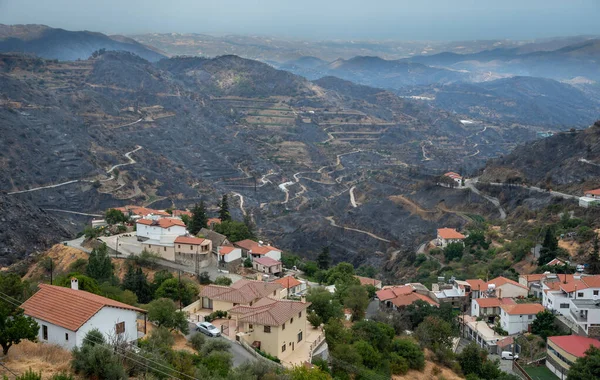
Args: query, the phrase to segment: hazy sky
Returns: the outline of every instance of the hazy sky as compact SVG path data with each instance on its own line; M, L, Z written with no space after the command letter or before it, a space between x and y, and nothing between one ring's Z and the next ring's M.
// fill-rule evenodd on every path
M37 23L72 30L89 30L111 33L127 34L151 32L164 32L230 34L256 34L314 39L383 39L421 40L512 39L521 39L582 34L600 34L600 0L330 0L82 0L0 0L0 24Z

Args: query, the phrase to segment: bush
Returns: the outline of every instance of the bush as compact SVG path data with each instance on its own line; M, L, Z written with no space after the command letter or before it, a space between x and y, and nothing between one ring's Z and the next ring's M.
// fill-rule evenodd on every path
M211 322L216 319L226 318L228 314L227 313L226 311L218 310L204 317L205 321L207 322Z
M232 282L231 278L224 276L220 276L216 278L214 282L215 285L229 286L233 283Z
M393 352L390 356L390 367L392 374L397 375L403 375L407 373L409 369L409 365L407 360L404 358Z
M74 380L74 377L71 375L67 373L63 372L63 373L56 374L52 376L51 380Z
M196 333L191 337L190 342L191 346L197 351L200 352L206 341L206 339L204 335L200 333Z
M81 274L86 272L87 262L88 262L86 259L80 258L70 264L69 268L69 272L72 273L79 273Z
M152 331L147 339L147 343L149 347L153 350L163 350L170 349L175 343L175 339L168 328L160 326L156 328Z
M202 363L211 373L223 377L227 376L232 365L232 355L227 352L218 351L214 351L202 359Z
M127 258L138 266L150 268L153 269L157 267L159 259L161 258L160 255L148 250L144 249L139 255L134 255L132 254Z
M42 375L40 371L40 373L34 372L30 367L25 373L15 378L17 380L42 380Z
M323 322L322 318L314 312L310 312L307 316L307 319L310 324L314 327L316 328L320 326Z
M201 356L205 356L210 354L214 352L227 352L230 348L230 344L228 341L221 339L212 339L205 343L202 348L201 352Z
M256 352L257 352L262 356L277 363L281 363L280 359L277 357L269 354L256 348L255 347Z
M208 273L209 272L203 271L205 272L201 272L197 277L198 281L201 285L207 285L211 283L210 277Z
M249 257L244 260L243 265L246 268L251 268L252 266L252 262L250 258Z

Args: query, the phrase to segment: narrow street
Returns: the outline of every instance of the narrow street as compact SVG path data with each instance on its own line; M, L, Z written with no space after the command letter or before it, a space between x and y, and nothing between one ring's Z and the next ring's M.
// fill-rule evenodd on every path
M230 343L230 347L229 351L233 357L233 367L237 367L246 362L250 361L254 361L257 359L243 347L238 343L230 340L221 336L216 338L212 337L205 336L207 341L217 339L226 341ZM196 325L192 323L189 323L189 333L184 337L189 341L194 334L200 333L196 331Z

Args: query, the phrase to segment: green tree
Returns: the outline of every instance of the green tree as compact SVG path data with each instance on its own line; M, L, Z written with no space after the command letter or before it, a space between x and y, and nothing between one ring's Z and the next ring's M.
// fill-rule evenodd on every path
M571 366L567 375L567 380L594 379L600 379L600 348L598 348L591 346L585 351L585 355L577 359L575 363Z
M593 243L592 250L589 257L588 262L587 272L590 274L600 274L600 261L599 244L598 237L596 237Z
M351 334L353 341L363 340L368 342L380 352L388 352L395 334L394 328L388 325L389 324L368 320L363 320L354 324L351 329L352 334Z
M339 378L343 379L352 378L356 378L362 371L362 358L360 354L352 345L346 344L341 344L336 346L331 350L333 374L334 378Z
M222 222L225 221L230 221L231 217L229 209L228 198L227 194L224 194L221 201L219 205L219 218Z
M156 291L154 296L157 298L169 298L174 301L180 301L182 305L187 305L191 303L198 293L196 286L190 281L186 279L181 280L174 278L164 281Z
M205 206L204 201L202 201L198 204L196 204L192 210L192 216L187 227L188 231L193 235L197 235L202 228L206 228L208 219Z
M350 287L349 286L346 297L344 301L345 306L351 310L352 314L352 321L357 321L363 319L367 308L369 304L369 296L364 286L358 285L354 285Z
M249 231L247 226L242 222L228 220L214 226L214 231L215 231L228 237L229 240L236 242L241 240L250 239L253 237L252 233Z
M190 338L190 342L191 346L197 351L200 352L206 341L205 335L201 333L196 333Z
M163 326L161 326L152 330L147 339L146 340L148 346L152 351L163 352L167 352L175 343L175 338L169 329Z
M343 317L343 310L342 306L336 298L326 289L322 287L311 287L307 294L307 301L311 302L310 309L320 317L323 322L327 323L330 319L335 318L339 319Z
M471 342L470 344L465 347L461 353L457 357L459 365L460 364L462 371L465 376L472 374L479 376L482 374L483 364L486 360L487 356L487 352L481 349L475 342Z
M421 345L426 348L432 349L445 348L449 348L451 344L451 340L454 333L450 324L436 316L427 316L424 320L417 328L415 331L415 336Z
M319 269L323 270L327 270L331 264L331 260L329 248L328 246L325 246L319 254L317 258L317 264Z
M464 251L464 247L462 243L449 243L444 249L444 255L447 261L457 260L461 259Z
M392 342L392 351L407 360L408 365L410 369L423 370L425 363L425 359L423 351L418 344L411 339L399 338L395 338Z
M224 276L220 276L216 278L214 282L215 285L229 286L233 283L232 282L231 278Z
M314 312L310 311L307 316L307 320L312 326L316 328L320 326L323 322L322 318Z
M219 351L215 351L202 358L202 363L212 374L217 376L226 377L231 369L233 356L228 352Z
M0 305L0 345L5 356L12 346L18 344L23 340L36 341L39 329L39 326L35 320L25 315L23 309L14 306L3 301Z
M112 380L119 380L127 378L125 371L118 357L113 348L107 346L105 341L101 332L97 330L91 330L84 338L81 347L76 347L72 353L72 360L71 365L75 373L81 375L86 378L90 378Z
M112 225L120 223L124 223L128 221L129 218L123 214L120 210L114 209L109 209L105 214L105 219L108 224Z
M75 277L78 281L78 289L81 290L96 294L101 294L101 290L98 283L95 279L88 276L77 274L68 274L70 275L58 277L55 282L55 285L70 288L71 286L71 279Z
M104 242L100 247L93 249L89 256L87 268L87 275L95 279L100 282L111 280L113 277L113 268L111 260L108 255L108 251L107 247Z
M316 367L311 369L304 366L296 366L292 369L288 370L290 380L332 380L331 375L320 368Z
M547 227L545 233L544 242L543 240L542 247L540 250L540 256L538 259L538 265L542 266L546 264L556 257L558 249L558 240L554 235L554 231L551 227Z
M153 295L152 286L148 283L146 275L140 267L134 269L133 266L130 265L123 279L122 285L123 289L132 291L136 295L139 303L145 304L149 302L153 299Z
M549 336L555 335L560 331L555 324L555 320L556 318L554 314L548 310L544 310L536 314L536 318L533 322L531 328L532 333L540 336L545 339Z
M371 344L365 341L361 340L354 343L353 346L356 351L360 354L362 361L363 365L369 368L373 369L377 368L381 364L382 356Z
M338 345L349 343L351 338L351 332L345 328L341 320L337 319L330 319L328 323L326 323L324 327L325 337L328 346L330 350L334 350Z
M172 330L178 329L186 335L189 329L187 320L185 314L182 312L177 310L176 304L172 300L165 298L161 298L151 302L148 306L148 316L149 320L154 322L159 326L163 326Z
M155 292L162 284L166 280L174 278L172 273L167 270L161 270L157 272L156 272L153 279L152 286L153 292Z

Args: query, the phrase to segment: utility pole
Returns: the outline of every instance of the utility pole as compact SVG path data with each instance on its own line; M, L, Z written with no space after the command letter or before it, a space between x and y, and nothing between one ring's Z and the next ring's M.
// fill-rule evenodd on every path
M181 270L178 270L178 294L179 306L180 312L182 311L181 296Z
M53 261L51 257L50 260L50 285L53 285Z

